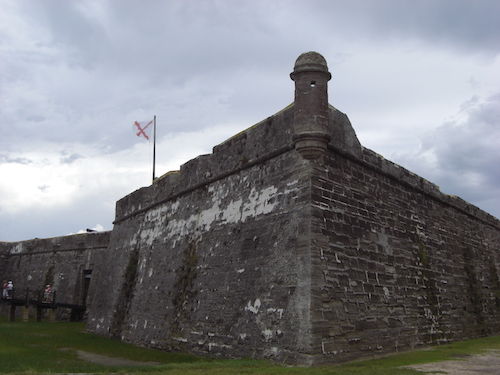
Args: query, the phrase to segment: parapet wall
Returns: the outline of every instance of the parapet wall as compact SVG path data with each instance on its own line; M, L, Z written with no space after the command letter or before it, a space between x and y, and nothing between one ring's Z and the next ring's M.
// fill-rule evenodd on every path
M410 188L420 192L430 198L439 200L444 204L462 212L467 215L471 215L476 219L488 225L499 227L499 223L498 219L484 211L456 196L446 194L441 192L439 187L433 183L398 165L388 160L368 149L364 148L362 158L358 158L351 159L358 164L374 170L382 176L386 176ZM330 150L338 152L341 151L333 147Z
M289 107L214 147L212 154L198 156L182 165L180 171L169 172L156 180L152 187L145 187L130 194L117 202L115 223L152 208L165 202L186 194L199 188L210 184L270 159L274 156L292 149L292 131L291 127L293 120L293 105Z

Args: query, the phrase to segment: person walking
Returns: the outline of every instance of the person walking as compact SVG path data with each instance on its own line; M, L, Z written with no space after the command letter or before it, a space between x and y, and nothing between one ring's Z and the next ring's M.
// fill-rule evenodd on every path
M13 297L13 282L11 281L9 281L7 285L7 299L12 299Z
M3 283L2 295L2 299L6 299L7 297L7 290L8 284L7 280L4 280Z
M49 284L47 284L44 291L44 303L51 303L52 301L52 293L51 288Z

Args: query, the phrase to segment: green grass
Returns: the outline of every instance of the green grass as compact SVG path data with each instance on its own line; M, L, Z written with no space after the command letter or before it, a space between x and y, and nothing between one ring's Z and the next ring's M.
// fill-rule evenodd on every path
M325 366L309 368L280 366L269 362L248 359L234 360L212 360L179 353L170 353L162 351L137 347L117 341L86 333L84 324L63 322L54 323L46 322L37 323L7 322L6 317L0 317L0 373L31 374L40 373L143 373L177 375L209 374L218 375L250 374L255 375L281 375L286 374L309 375L401 375L422 374L413 370L400 368L401 366L459 358L466 355L480 353L488 349L500 349L500 336L488 337L445 345L437 346L427 350L420 350L387 356L377 359L349 363L337 366ZM157 366L131 367L116 367L97 365L78 359L77 350L141 361L154 361L162 364Z
M85 332L85 323L59 322L55 323L45 322L37 323L7 322L6 317L0 317L0 373L87 372L100 372L121 371L120 368L107 366L96 365L79 359L76 351L80 350L115 357L120 357L140 361L152 361L164 364L177 363L203 362L208 360L185 354L171 353L138 347L117 341L108 339ZM137 370L155 370L150 367L142 367Z

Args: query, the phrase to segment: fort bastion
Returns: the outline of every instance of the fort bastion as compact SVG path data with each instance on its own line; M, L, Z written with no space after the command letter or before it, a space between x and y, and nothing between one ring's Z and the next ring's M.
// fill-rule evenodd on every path
M500 334L500 220L457 197L446 195L435 185L361 146L347 116L328 103L328 82L331 76L324 58L314 51L300 55L290 76L296 88L293 104L213 148L213 152L196 158L118 201L113 231L0 244L0 270L5 277L14 279L19 290L40 287L49 279L61 299L86 305L87 328L90 332L145 346L224 358L243 357L267 358L292 364L311 365L346 361L369 355L406 350L429 344L467 339L483 335ZM61 319L69 314L60 311Z

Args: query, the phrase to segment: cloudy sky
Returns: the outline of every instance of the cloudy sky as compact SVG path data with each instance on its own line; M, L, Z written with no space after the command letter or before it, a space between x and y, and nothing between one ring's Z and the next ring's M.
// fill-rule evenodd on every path
M157 118L157 176L174 169L199 154L211 153L212 147L292 103L294 86L289 76L296 58L303 52L314 50L326 57L332 76L329 86L330 103L348 115L362 145L439 185L443 192L461 197L500 218L500 2L495 0L158 0L0 0L0 242L65 235L89 228L111 230L116 200L151 182L152 144L133 135L132 122Z

